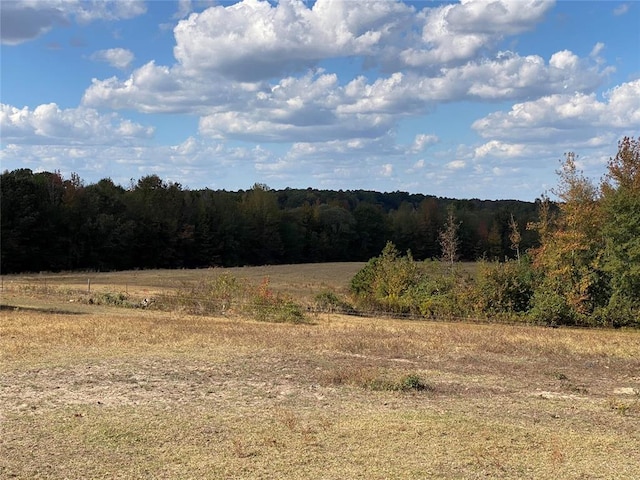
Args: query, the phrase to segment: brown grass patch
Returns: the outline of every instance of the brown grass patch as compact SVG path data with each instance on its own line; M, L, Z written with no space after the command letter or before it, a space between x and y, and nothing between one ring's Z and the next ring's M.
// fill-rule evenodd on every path
M457 324L357 318L327 314L319 315L314 325L268 324L241 317L221 318L71 303L64 299L5 288L2 301L7 306L0 311L0 478L252 478L504 478L508 479L567 478L640 479L640 394L640 332ZM408 379L417 379L429 388L398 388ZM290 282L271 278L271 286ZM318 280L332 275L316 273Z

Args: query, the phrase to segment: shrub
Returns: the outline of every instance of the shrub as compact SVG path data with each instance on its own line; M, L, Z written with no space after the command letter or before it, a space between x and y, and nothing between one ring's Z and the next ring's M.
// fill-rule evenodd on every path
M529 313L529 317L537 323L549 325L574 325L578 323L578 315L571 307L564 296L556 292L549 288L539 287L535 292L532 299L532 308Z
M450 318L466 316L469 312L470 285L469 278L463 275L455 268L446 268L442 262L433 261L415 262L409 252L404 256L400 256L393 243L388 243L380 257L371 260L352 280L351 290L359 307L369 310L379 310L400 314L406 313L434 317L446 317Z
M269 287L269 279L265 278L254 294L253 297L247 304L248 313L252 314L256 320L280 323L309 323L309 321L303 312L302 307L292 300L274 293Z
M105 292L92 295L88 298L88 303L98 305L105 305L123 307L132 307L135 305L129 301L129 296L122 292L115 293L109 292Z
M414 374L410 374L403 377L399 383L399 390L404 391L429 391L433 390L433 387L423 381L418 375Z
M482 313L488 315L505 314L509 315L525 313L530 310L533 296L534 274L529 258L525 256L519 261L512 260L503 263L493 262L489 263L484 261L479 263L478 273L475 288L476 300L476 308Z
M246 287L233 276L225 273L216 277L202 280L193 284L186 284L176 290L173 295L167 295L159 297L158 308L169 309L177 309L193 314L214 314L223 313L229 310L233 303L241 303L245 295Z
M353 311L353 307L346 302L342 300L333 292L329 291L319 293L315 297L315 304L314 306L316 311L325 312L349 312Z
M625 327L640 327L640 308L637 303L631 298L614 295L607 306L597 309L594 313L595 322L598 326L602 326L618 328Z

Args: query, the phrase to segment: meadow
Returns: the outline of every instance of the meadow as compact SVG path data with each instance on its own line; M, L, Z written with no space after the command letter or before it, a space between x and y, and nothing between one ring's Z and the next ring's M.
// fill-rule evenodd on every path
M194 315L184 311L136 308L85 302L89 295L124 292L132 305L226 273L255 285L268 278L270 288L308 306L319 292L332 292L345 298L349 279L362 267L361 262L226 269L143 271L3 276L0 318L0 478L38 479L160 478L165 479L358 479L414 478L455 479L499 478L506 479L640 479L640 330L576 329L355 317L326 312L308 314L308 323L265 323L245 314Z

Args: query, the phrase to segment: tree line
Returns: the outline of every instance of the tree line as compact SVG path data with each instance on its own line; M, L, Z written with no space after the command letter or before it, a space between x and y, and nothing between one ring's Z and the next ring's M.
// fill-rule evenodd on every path
M295 189L274 190L263 184L257 184L245 191L186 189L177 183L163 181L158 175L145 176L125 187L115 184L109 177L88 185L76 173L65 179L59 172L33 172L27 168L3 172L0 179L1 197L1 273L74 270L115 270L161 268L189 268L339 261L365 261L380 253L388 240L403 251L410 250L416 259L440 258L443 254L440 236L450 211L458 223L456 241L458 257L463 260L513 258L516 253L509 238L511 219L517 219L521 236L520 247L523 251L538 246L539 234L523 227L536 220L540 202L463 200L400 192L383 193L363 190L346 191Z
M522 237L514 216L510 220L510 242L516 253L515 259L502 262L480 262L475 275L465 275L455 264L458 224L451 211L440 236L445 262L416 262L410 252L403 256L393 243L387 243L381 255L370 260L351 282L351 290L361 307L439 317L480 317L530 321L543 324L593 326L640 326L640 140L626 137L619 143L617 155L609 161L606 175L598 185L578 171L575 153L568 153L558 172L559 184L553 191L560 201L553 203L545 196L538 204L538 219L528 224L527 230L538 233L539 246L522 249Z

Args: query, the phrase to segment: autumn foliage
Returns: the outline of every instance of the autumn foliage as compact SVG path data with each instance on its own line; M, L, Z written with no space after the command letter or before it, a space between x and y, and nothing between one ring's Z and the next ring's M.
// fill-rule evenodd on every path
M442 317L507 319L551 325L597 326L640 326L640 140L626 137L620 142L617 155L609 160L607 176L597 185L579 171L574 153L567 153L558 172L559 184L552 192L558 199L554 202L544 196L539 203L538 219L526 226L539 235L540 245L514 259L503 262L480 262L474 278L463 281L455 269L445 272L423 265L416 267L410 254L405 257L400 256L393 246L388 245L380 257L374 259L353 279L352 290L356 297L378 307L396 311L436 314ZM516 220L511 216L511 234L512 248L519 248L520 235ZM456 245L455 231L442 230L441 240ZM455 225L454 218L449 218L449 225ZM445 261L452 262L450 255Z

